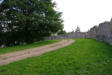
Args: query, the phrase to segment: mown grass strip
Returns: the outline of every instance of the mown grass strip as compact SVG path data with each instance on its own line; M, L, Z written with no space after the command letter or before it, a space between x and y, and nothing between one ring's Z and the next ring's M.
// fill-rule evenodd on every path
M36 57L29 58L24 60L15 62L4 66L0 66L0 75L112 75L112 46L106 43L97 41L92 39L76 39L76 42L69 46L64 48L59 49L59 50L43 54L43 55Z

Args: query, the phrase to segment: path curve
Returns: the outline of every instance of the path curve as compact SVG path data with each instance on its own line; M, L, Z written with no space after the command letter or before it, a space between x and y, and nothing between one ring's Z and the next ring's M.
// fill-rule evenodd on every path
M53 51L58 49L61 48L62 48L71 44L76 41L72 40L62 40L62 41L52 44L39 47L25 50L21 51L14 52L0 55L0 65L5 65L15 61L23 60L23 59L35 56L38 56L47 52Z

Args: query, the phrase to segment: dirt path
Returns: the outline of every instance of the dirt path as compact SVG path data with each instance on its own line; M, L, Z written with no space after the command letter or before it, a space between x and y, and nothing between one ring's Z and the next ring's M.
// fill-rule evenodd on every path
M22 60L26 58L33 57L34 56L38 56L42 54L47 52L56 50L60 48L62 48L71 44L75 41L73 40L62 40L62 41L52 44L39 47L25 50L23 51L19 51L5 54L1 55L0 56L0 65L5 65L15 61Z

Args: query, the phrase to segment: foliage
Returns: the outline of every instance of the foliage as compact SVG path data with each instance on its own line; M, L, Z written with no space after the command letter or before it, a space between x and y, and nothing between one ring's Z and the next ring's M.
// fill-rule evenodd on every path
M68 33L64 30L60 30L58 33L58 35L65 34L66 34Z
M76 32L80 32L80 28L78 26L75 31Z
M0 36L0 39L3 41L0 41L1 43L6 45L7 46L18 45L23 42L24 43L33 43L31 42L42 40L44 36L49 36L53 33L56 33L63 28L63 26L62 21L60 17L61 17L61 12L58 12L54 10L55 4L54 2L53 4L51 0L21 0L4 0L0 5L0 26L3 33L4 34L0 33L0 34L3 38L3 40Z

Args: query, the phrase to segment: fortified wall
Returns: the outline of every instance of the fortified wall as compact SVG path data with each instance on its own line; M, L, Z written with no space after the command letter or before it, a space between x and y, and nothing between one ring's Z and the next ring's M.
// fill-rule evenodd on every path
M92 28L87 32L75 32L67 34L55 36L53 36L45 38L45 39L50 40L64 39L68 39L79 38L92 38L97 40L106 42L112 45L112 18L111 21L107 21L99 24L99 26L95 26Z
M87 38L87 33L81 32L74 32L66 34L55 36L53 36L45 38L45 39L50 40L56 40L63 39L67 39L80 38Z
M107 21L99 24L99 26L94 26L94 27L89 30L91 31L88 31L88 34L91 36L88 38L92 38L99 40L100 41L104 41L110 43L108 44L112 44L112 18L111 21ZM93 37L93 36L94 36L95 37Z

